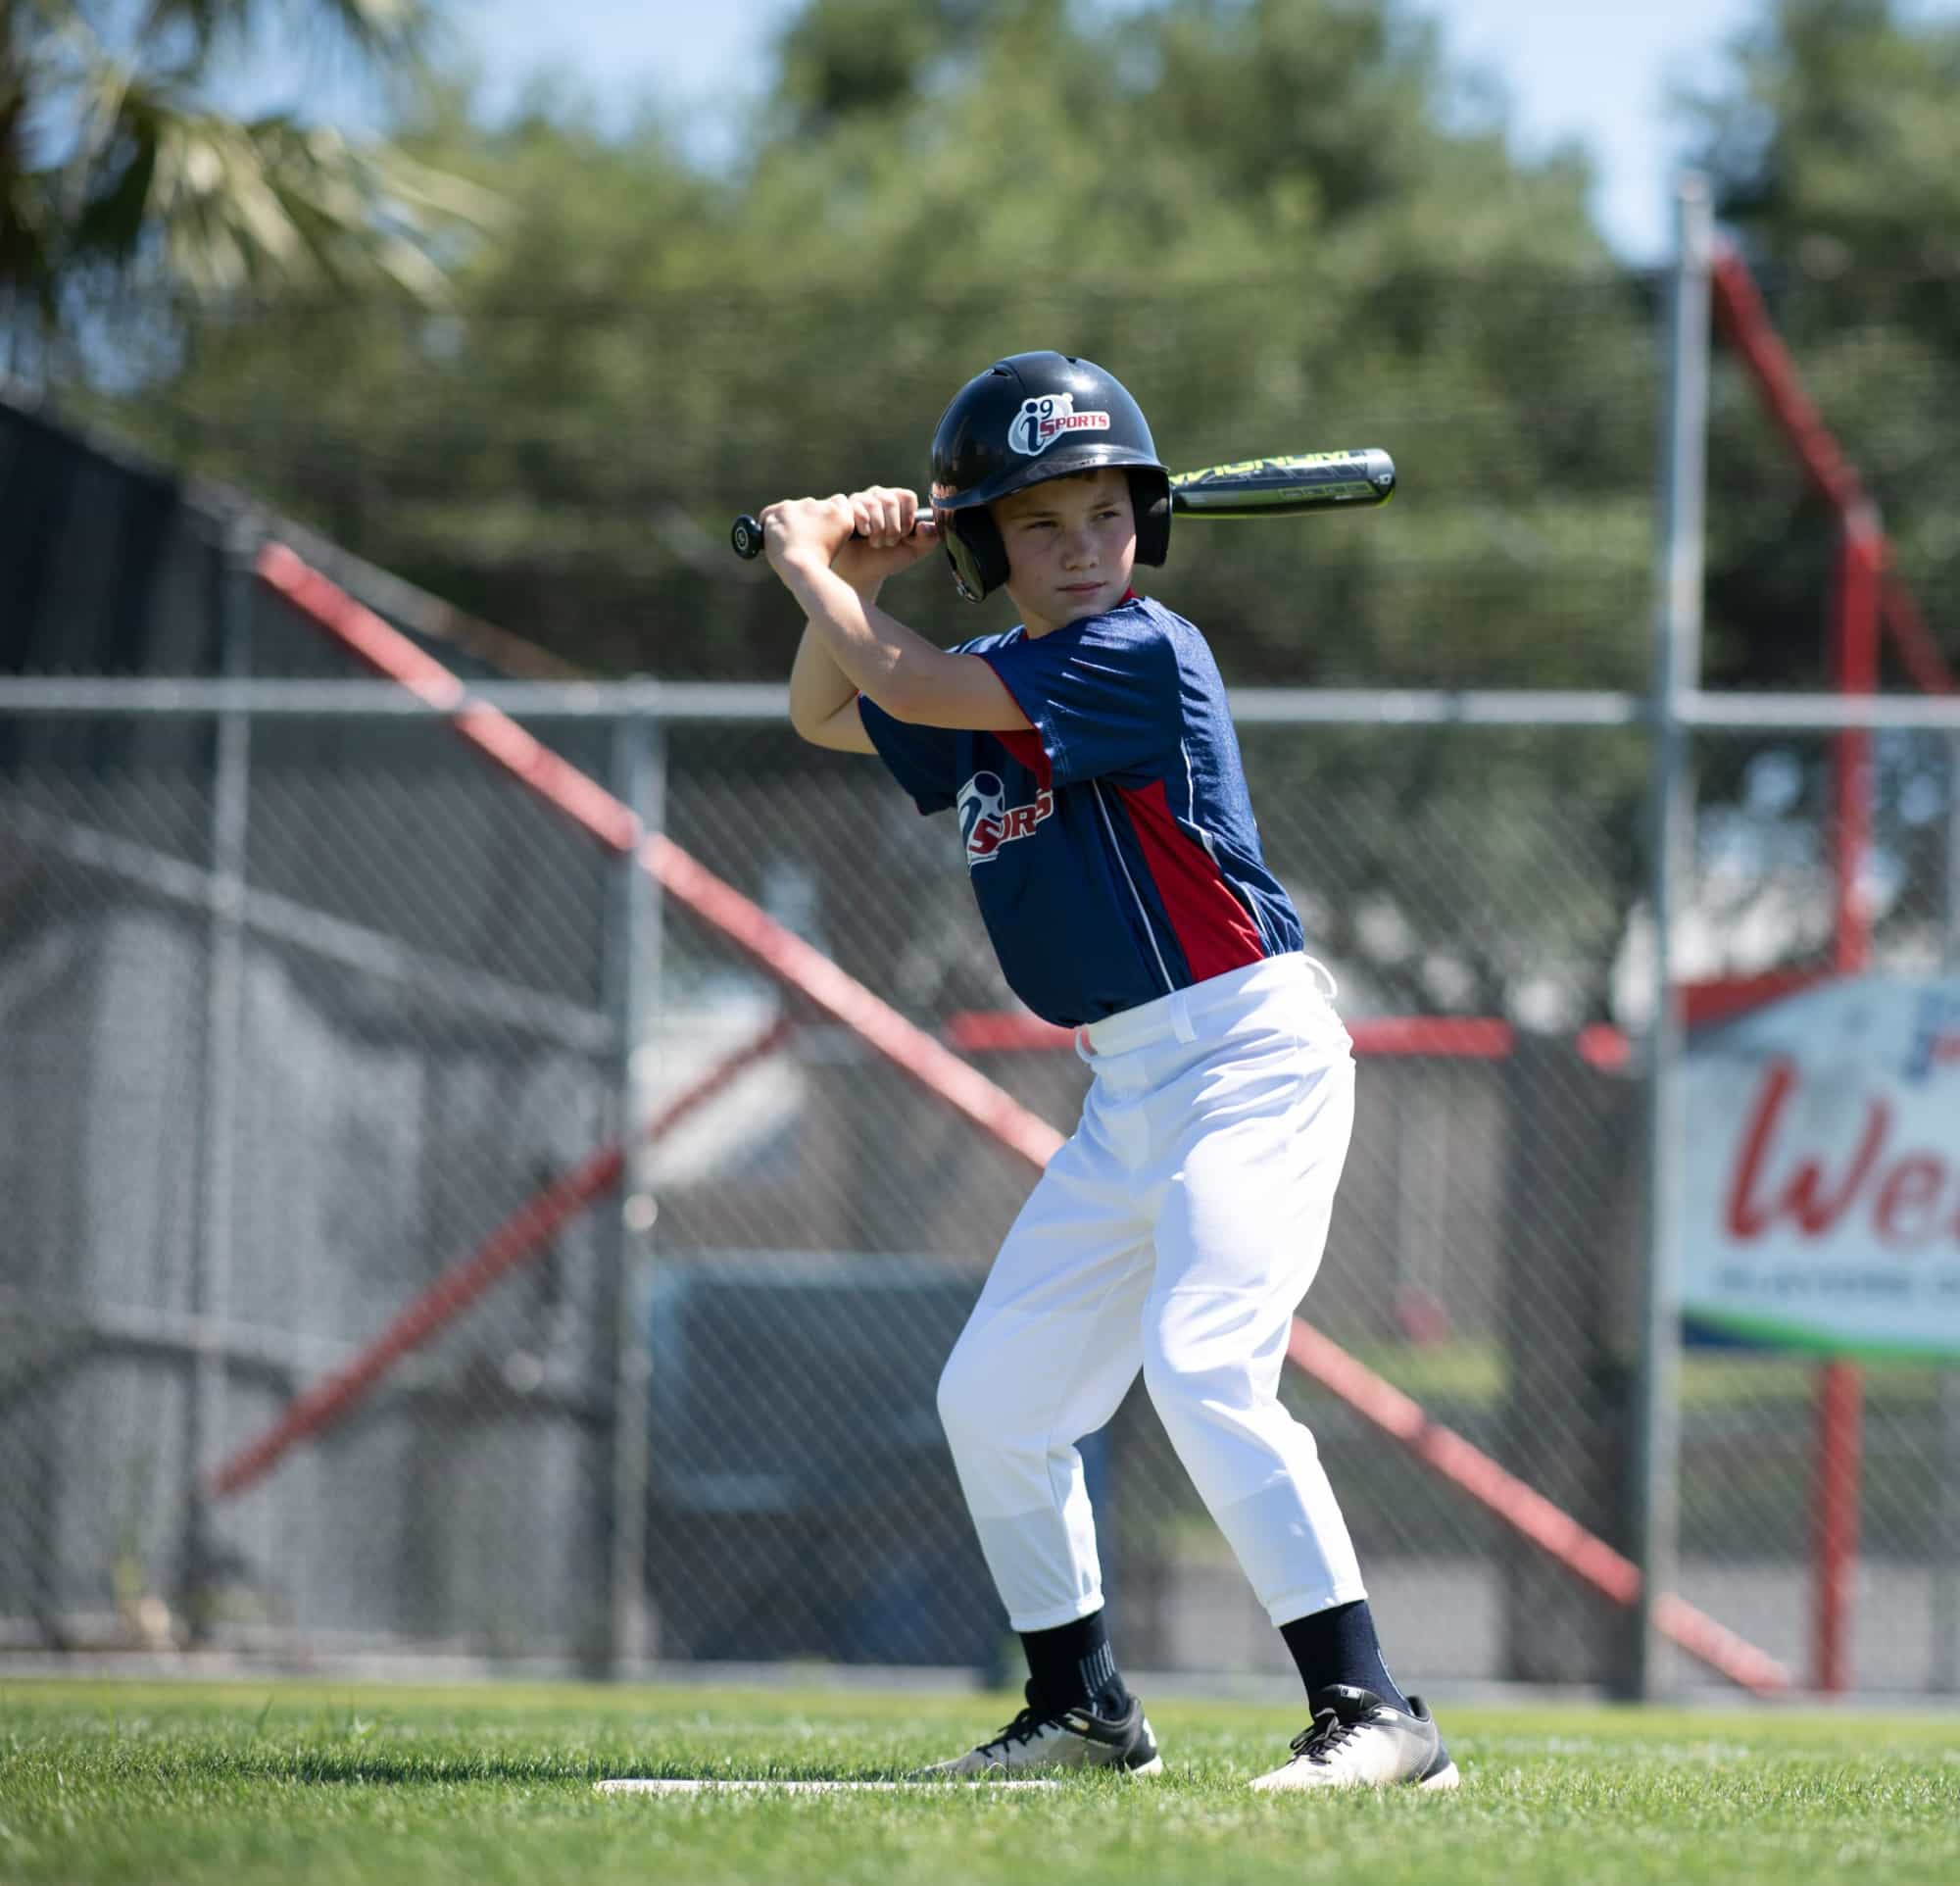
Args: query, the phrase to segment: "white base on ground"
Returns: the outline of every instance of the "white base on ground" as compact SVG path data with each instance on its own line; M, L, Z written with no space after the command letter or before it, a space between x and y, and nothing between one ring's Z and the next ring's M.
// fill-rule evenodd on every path
M739 1790L761 1790L807 1792L860 1791L903 1791L943 1790L954 1785L996 1789L1055 1787L1054 1779L1027 1778L950 1783L944 1779L917 1781L864 1780L644 1778L603 1780L595 1784L596 1792L676 1794Z

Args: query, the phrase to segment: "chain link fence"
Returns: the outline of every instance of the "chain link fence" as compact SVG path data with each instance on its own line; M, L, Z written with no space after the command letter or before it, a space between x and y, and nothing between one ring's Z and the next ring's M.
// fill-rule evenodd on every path
M93 710L0 714L0 1642L18 1647L223 1644L298 1658L381 1650L627 1668L648 1660L805 1659L1002 1667L1004 1631L937 1427L935 1378L1033 1169L398 690L303 712L289 686L347 684L349 657L250 576L228 514L0 400L0 654L24 674L157 677ZM1207 626L1230 679L1267 855L1337 978L1361 1056L1357 1129L1309 1319L1377 1375L1615 1550L1633 1552L1647 1197L1642 1127L1653 956L1645 840L1651 739L1634 712L1579 726L1391 719L1373 696L1265 694L1252 686L1638 689L1650 648L1660 284L1647 276L1381 280L1354 322L1315 325L1297 274L1100 299L1040 287L1015 315L1123 368L1178 467L1300 446L1385 441L1404 464L1406 508L1173 562L1159 593ZM875 354L840 361L798 297L585 308L575 352L642 452L578 449L557 379L489 370L568 331L551 307L487 307L454 318L353 305L264 312L121 413L174 463L238 477L473 608L594 661L710 682L782 670L781 599L721 548L721 520L778 490L906 475L952 355L992 356L1003 304L995 294L917 307ZM1072 1124L1086 1071L1016 1009L986 947L948 820L920 819L873 761L811 752L775 719L592 689L526 722L552 749L1052 1127ZM1627 1617L1303 1371L1285 1390L1323 1443L1398 1668L1414 1679L1620 1682L1634 1660ZM1690 1346L1681 1370L1680 1589L1720 1621L1808 1675L1818 1497L1819 1364L1785 1352ZM1693 819L1673 940L1679 976L1709 984L1845 968L1833 735L1699 731L1690 742ZM1862 1685L1960 1689L1960 1371L1927 1363L1865 1363L1851 1667ZM1706 676L1740 696L1819 682L1833 534L1733 354L1712 372ZM1132 1668L1281 1672L1286 1661L1138 1391L1089 1445L1119 1653ZM1854 885L1869 968L1926 976L1960 968L1956 735L1886 730L1869 737L1871 830ZM1768 285L1852 455L1919 491L1949 475L1917 421L1951 395L1951 363L1884 330L1894 283L1861 316L1850 283ZM514 670L509 639L323 550L321 559L471 681ZM1939 506L1919 503L1887 554L1938 620L1954 597ZM296 358L350 390L266 437L262 415ZM249 708L172 708L173 686L220 674L266 684ZM940 584L918 619L941 641L974 630Z
M602 858L427 726L394 722L88 717L0 723L4 961L7 1260L0 1272L5 1357L0 1470L11 1490L0 1563L9 1632L48 1643L189 1635L333 1646L397 1641L505 1653L605 1642L605 1541L586 1536L611 1441L610 1349L620 1232L601 1214L565 1228L541 1261L446 1325L318 1447L294 1451L274 1482L214 1509L202 1481L554 1174L618 1129L624 1044L605 992ZM300 638L241 574L232 586L248 645Z
M936 1376L1032 1170L427 715L276 712L0 715L0 1007L7 1258L0 1278L0 1625L16 1646L209 1642L301 1657L381 1650L563 1661L810 1659L998 1667L1004 1635L936 1421ZM1326 1264L1304 1310L1315 1326L1607 1543L1627 1547L1643 1207L1639 1076L1620 1031L1643 1025L1641 729L1319 724L1251 693L1237 702L1267 855L1336 974L1361 1050L1359 1119ZM985 944L948 821L920 819L871 760L813 752L774 722L610 713L603 691L538 732L735 889L1060 1130L1073 1123L1085 1070L1014 1009ZM1339 1400L1298 1374L1285 1392L1321 1439L1398 1667L1437 1680L1615 1681L1628 1657L1626 1619ZM1682 1583L1686 1596L1800 1672L1806 1662L1813 1364L1752 1353L1691 1351L1683 1376ZM1704 735L1683 971L1699 979L1824 963L1830 950L1829 739ZM1119 1650L1132 1667L1278 1672L1285 1660L1138 1389L1090 1447ZM1952 1684L1959 1435L1951 1375L1926 1365L1867 1370L1864 1554L1854 1640L1861 1682ZM1875 962L1925 969L1953 961L1954 751L1947 735L1879 735L1869 890ZM234 673L344 678L346 660L234 566L219 596ZM223 1476L270 1432L282 1438L228 1488Z
M1358 1127L1329 1255L1308 1306L1314 1321L1500 1457L1603 1412L1577 1404L1563 1349L1624 1343L1591 1280L1544 1295L1576 1224L1590 1241L1624 1237L1614 1177L1569 1165L1601 1149L1552 1123L1579 1111L1620 1112L1625 1083L1587 1065L1570 1039L1605 999L1614 938L1597 826L1555 784L1588 744L1565 735L1468 734L1426 756L1424 784L1354 766L1355 730L1256 724L1243 743L1269 862L1301 904L1309 933L1356 939L1330 954L1351 1017L1543 1014L1566 1032L1461 1052L1446 1033L1364 1056ZM721 1446L751 1434L755 1468L830 1436L823 1472L870 1511L753 1516L783 1585L762 1608L785 1652L830 1640L794 1637L819 1538L836 1551L870 1643L914 1636L944 1617L964 1634L913 1649L939 1662L1000 1628L952 1484L931 1400L938 1365L1032 1178L1027 1166L918 1098L902 1073L826 1035L740 1117L747 1166L698 1186L656 1176L662 1286L727 1301L724 1325L695 1332L696 1359L725 1351L725 1374L796 1384L782 1406L717 1403ZM778 730L669 732L668 832L924 1027L956 1039L1000 1042L1014 1010L973 913L958 845L891 787L874 762L802 752ZM1274 1668L1274 1638L1188 1486L1140 1388L1114 1418L1098 1455L1114 1612L1131 1661L1181 1667ZM1451 1507L1394 1447L1302 1386L1299 1409L1318 1427L1386 1611L1423 1644L1409 1658L1466 1672L1499 1665L1512 1554L1486 1524ZM1064 1037L1032 1029L1021 1043L976 1050L989 1078L1066 1131L1087 1078ZM673 923L662 932L662 1001L733 1002L769 1003L768 984L732 967L720 938ZM734 1563L752 1559L672 1516L667 1536L703 1544L672 1559L670 1604L707 1617ZM1516 791L1501 841L1483 830L1498 753L1544 788ZM851 1348L813 1363L807 1338L835 1295ZM1551 1145L1526 1143L1516 1110L1544 1106ZM1637 740L1594 738L1602 778ZM1527 1202L1548 1183L1565 1215L1543 1222ZM1502 1384L1514 1368L1529 1377L1528 1412ZM892 1524L910 1542L898 1554L880 1542ZM765 1119L780 1155L758 1157ZM918 1492L943 1518L925 1531ZM885 1457L903 1435L908 1470ZM1509 913L1530 911L1538 946ZM770 1335L785 1320L807 1343Z
M1844 964L1833 801L1846 757L1840 734L1707 731L1694 741L1695 839L1678 952L1685 980L1719 984L1777 974L1827 979L1840 967L1918 977L1954 976L1960 962L1960 734L1891 730L1858 737L1869 766L1869 836L1849 884L1858 962ZM1718 1615L1750 1621L1756 1641L1778 1644L1801 1672L1815 1596L1807 1567L1817 1547L1823 1365L1784 1352L1690 1346L1683 1375L1682 1550L1684 1593ZM1858 1365L1861 1467L1855 1520L1859 1556L1848 1623L1856 1680L1872 1687L1953 1689L1960 1669L1960 1368L1927 1361L1871 1361ZM1863 1212L1884 1174L1865 1182L1866 1204L1852 1202L1854 1135L1822 1168L1818 1198Z

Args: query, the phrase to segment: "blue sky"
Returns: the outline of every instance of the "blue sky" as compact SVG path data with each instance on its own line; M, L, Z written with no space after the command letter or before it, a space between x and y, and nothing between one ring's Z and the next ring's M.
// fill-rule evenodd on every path
M1632 261L1655 260L1666 248L1671 146L1665 109L1669 82L1705 76L1718 68L1721 46L1758 14L1755 0L1414 0L1414 8L1441 23L1454 64L1476 66L1496 78L1510 98L1518 142L1533 152L1568 139L1584 143L1596 161L1594 214L1613 246ZM457 25L480 58L494 93L538 65L555 64L574 74L609 102L649 90L711 118L720 100L752 90L768 76L760 52L792 0L480 0L456 7Z
M1647 263L1666 253L1670 187L1679 135L1666 112L1670 86L1707 82L1722 67L1724 46L1760 15L1764 0L1409 0L1441 25L1453 65L1477 70L1495 80L1511 101L1514 140L1531 154L1569 140L1587 148L1595 163L1594 214L1609 242L1628 260ZM456 40L482 70L492 107L514 96L536 72L553 68L575 81L605 114L625 113L650 97L689 115L698 127L696 148L707 157L726 148L732 107L767 82L766 46L795 0L450 0ZM1913 12L1950 18L1960 14L1960 0L1918 0Z

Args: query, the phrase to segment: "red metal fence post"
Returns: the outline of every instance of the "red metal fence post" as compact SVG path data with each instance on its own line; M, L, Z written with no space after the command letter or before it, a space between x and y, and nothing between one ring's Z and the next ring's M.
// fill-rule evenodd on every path
M1864 868L1872 837L1871 732L1864 728L1842 728L1832 736L1832 841L1835 888L1834 966L1839 974L1855 974L1868 966L1870 952L1870 919L1865 898ZM1875 692L1878 685L1882 539L1868 508L1861 504L1844 516L1838 553L1831 620L1831 663L1834 687L1842 695L1866 695Z
M1860 1526L1862 1461L1862 1375L1857 1364L1836 1360L1821 1366L1818 1379L1815 1464L1813 1634L1813 1686L1823 1694L1840 1694L1850 1685L1850 1613L1855 1595Z
M1836 1360L1821 1365L1816 1386L1816 1444L1813 1477L1813 1684L1821 1693L1839 1694L1849 1686L1850 1615L1855 1594L1862 1496L1862 1371L1854 1362ZM1855 974L1868 966L1871 943L1864 869L1872 832L1871 732L1847 727L1832 736L1832 848L1835 891L1834 967L1839 974ZM1845 695L1872 694L1878 681L1883 539L1869 506L1861 498L1845 514L1838 547L1831 626L1833 685Z
M1906 666L1921 686L1944 691L1952 682L1901 579L1885 577L1886 544L1876 514L1854 471L1803 388L1793 361L1776 334L1748 270L1734 251L1723 250L1716 260L1714 279L1717 320L1750 371L1769 410L1810 482L1839 519L1840 534L1831 612L1830 650L1833 684L1843 695L1877 691L1881 627L1889 623ZM1819 1368L1815 1399L1817 1442L1813 1473L1813 1682L1822 1693L1838 1693L1848 1685L1848 1616L1855 1584L1861 1491L1862 1375L1857 1364L1836 1360ZM1833 968L1838 974L1854 974L1868 966L1871 940L1863 872L1872 827L1871 734L1863 728L1835 733L1831 751L1832 856L1835 893Z

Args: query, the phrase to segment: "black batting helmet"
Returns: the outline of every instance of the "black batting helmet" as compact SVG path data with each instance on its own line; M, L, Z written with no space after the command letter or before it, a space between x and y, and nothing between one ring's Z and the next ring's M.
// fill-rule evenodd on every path
M1106 467L1125 468L1131 487L1137 533L1136 562L1156 567L1166 560L1170 523L1169 480L1138 403L1112 374L1089 361L1049 351L1008 356L965 384L947 407L933 438L931 500L961 595L976 602L1006 579L1008 566L1004 544L987 507L993 500L1041 481Z

